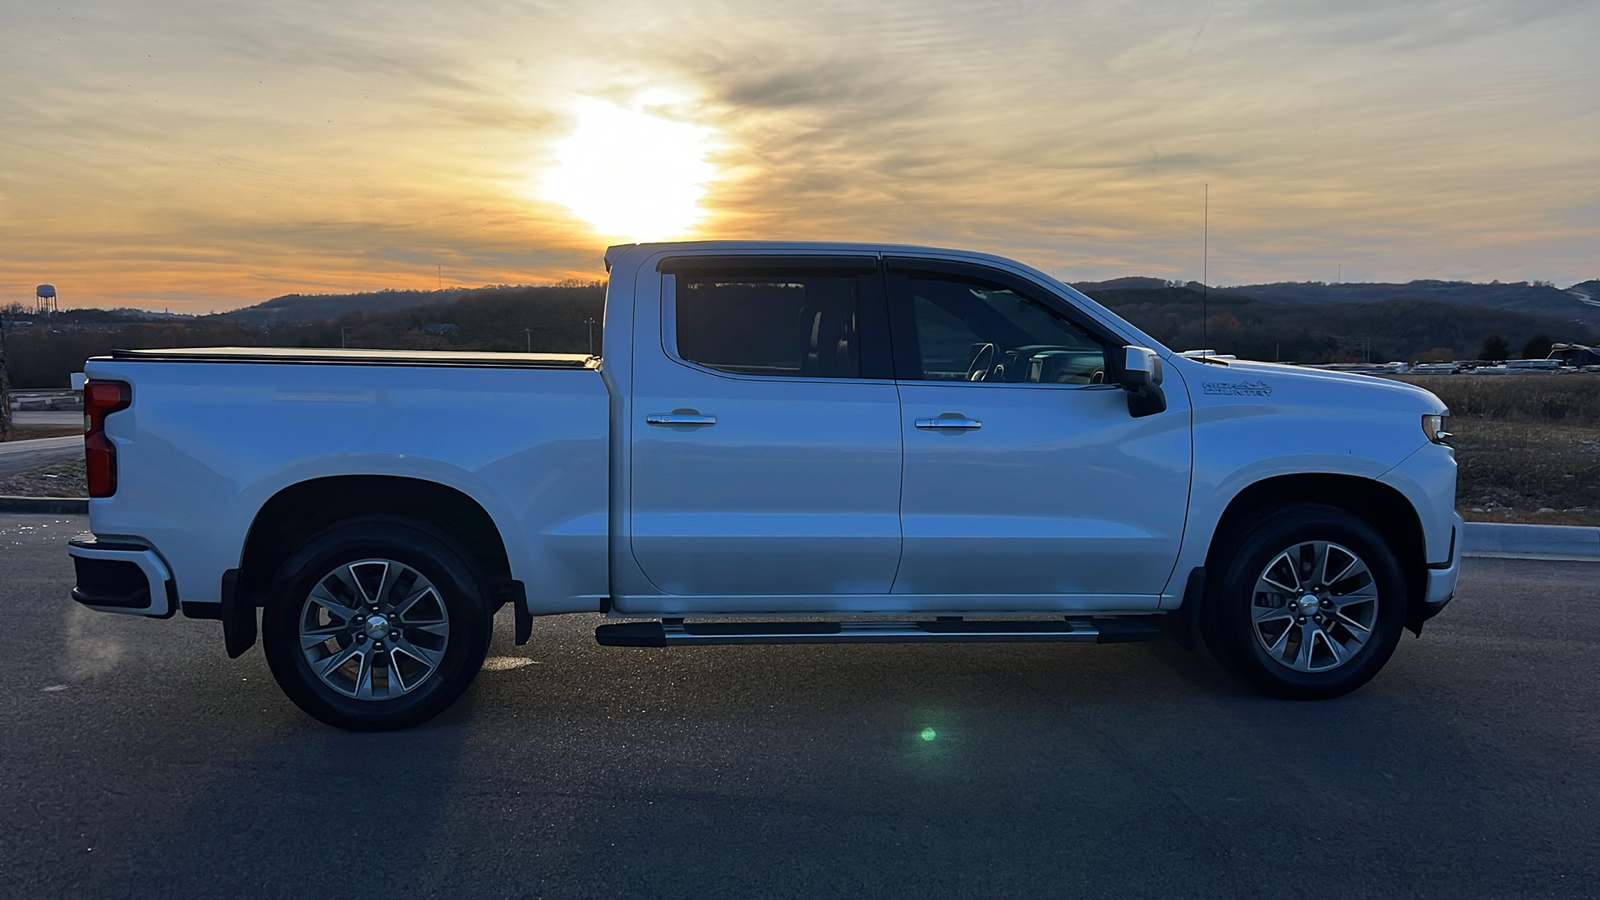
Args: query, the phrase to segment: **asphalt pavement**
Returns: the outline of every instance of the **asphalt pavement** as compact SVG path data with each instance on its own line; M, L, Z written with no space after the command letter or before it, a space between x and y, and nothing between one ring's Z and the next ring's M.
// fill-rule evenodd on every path
M1326 703L1271 702L1236 685L1206 657L1166 644L610 649L593 644L594 615L536 621L534 644L513 647L509 614L502 612L488 668L458 706L426 726L395 734L349 735L309 720L280 695L257 648L236 662L226 659L217 622L116 617L75 607L64 540L87 525L84 517L0 516L0 894L6 897L910 897L1583 897L1600 895L1600 664L1600 564L1468 559L1459 598L1359 693Z

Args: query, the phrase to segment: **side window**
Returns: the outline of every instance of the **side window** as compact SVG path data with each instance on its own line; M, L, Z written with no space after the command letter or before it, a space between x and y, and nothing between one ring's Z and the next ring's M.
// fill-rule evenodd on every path
M1049 308L1028 297L996 284L947 276L913 276L908 279L922 367L922 380L1058 384L1093 384L1105 381L1106 352L1103 344Z
M858 278L848 276L797 274L695 273L676 276L676 339L679 358L710 368L742 375L835 378L861 377L858 319Z

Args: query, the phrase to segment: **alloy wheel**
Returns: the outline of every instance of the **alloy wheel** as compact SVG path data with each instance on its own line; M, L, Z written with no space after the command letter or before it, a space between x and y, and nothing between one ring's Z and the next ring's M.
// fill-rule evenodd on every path
M1368 565L1351 549L1329 541L1305 541L1274 555L1261 572L1254 587L1250 612L1252 629L1260 646L1275 663L1301 673L1314 673L1335 670L1357 656L1371 638L1377 621L1379 598L1376 582Z
M364 559L340 565L317 582L303 603L299 619L300 648L313 674L326 686L350 698L368 701L391 700L417 689L440 667L449 638L449 614L437 588L421 572L400 562L384 559Z

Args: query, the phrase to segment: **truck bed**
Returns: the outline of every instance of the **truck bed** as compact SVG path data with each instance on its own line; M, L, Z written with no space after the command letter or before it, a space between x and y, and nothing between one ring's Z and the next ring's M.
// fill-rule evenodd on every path
M357 365L556 369L582 369L597 367L599 358L583 354L521 353L486 352L251 347L207 347L166 349L112 350L110 356L112 360L139 362L185 362L320 365Z

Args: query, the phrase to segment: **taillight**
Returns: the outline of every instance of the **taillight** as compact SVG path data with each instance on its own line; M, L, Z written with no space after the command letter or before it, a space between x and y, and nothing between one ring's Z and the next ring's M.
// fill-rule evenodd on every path
M84 387L85 439L88 492L91 498L111 497L117 489L117 461L115 445L104 435L105 418L112 413L128 408L131 404L131 388L127 383L107 381L88 381Z

